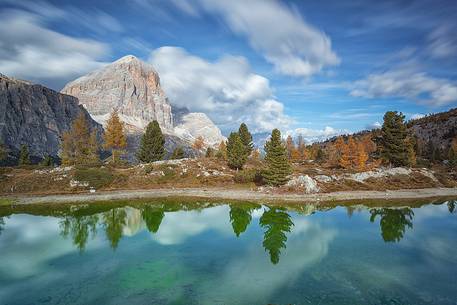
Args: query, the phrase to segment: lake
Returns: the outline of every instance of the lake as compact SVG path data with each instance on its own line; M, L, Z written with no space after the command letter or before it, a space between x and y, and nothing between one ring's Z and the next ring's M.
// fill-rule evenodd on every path
M440 201L432 203L372 203L341 206L323 205L265 205L253 203L222 203L191 200L168 200L148 202L120 202L79 205L0 207L0 304L248 304L457 304L457 210L455 201Z

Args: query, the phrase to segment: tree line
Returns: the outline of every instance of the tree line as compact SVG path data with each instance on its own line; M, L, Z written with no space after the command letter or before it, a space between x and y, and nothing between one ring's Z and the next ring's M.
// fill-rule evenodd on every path
M454 139L448 151L444 153L435 147L424 149L424 145L408 130L404 114L394 111L389 111L384 115L382 129L358 135L340 136L330 141L320 143L306 144L302 136L298 136L297 145L290 134L284 141L279 130L274 129L264 147L265 154L259 173L264 183L277 186L286 183L292 171L292 163L315 162L329 167L356 170L363 170L377 167L382 164L392 166L415 166L419 157L423 158L426 150L429 161L447 159L450 167L457 167L457 138ZM106 125L103 136L98 135L96 130L91 130L86 118L82 113L72 123L70 130L66 131L62 136L60 157L63 165L85 165L90 166L100 164L100 154L101 148L112 153L109 162L116 164L121 160L126 151L127 145L127 137L125 127L117 112L113 111ZM229 167L238 171L243 169L249 160L259 160L261 156L260 150L254 148L252 135L246 124L242 122L237 131L231 132L227 140L222 142L215 148L206 144L203 137L197 137L191 146L194 150L209 158L214 157L226 161ZM152 121L147 127L142 137L136 155L139 161L146 163L164 159L166 153L165 148L165 138L157 121ZM19 154L19 165L26 165L31 163L27 145L22 145ZM168 158L179 159L184 158L186 154L183 147L176 147ZM55 160L48 155L42 160L42 165L52 165ZM0 158L6 158L7 152L4 146L0 144Z

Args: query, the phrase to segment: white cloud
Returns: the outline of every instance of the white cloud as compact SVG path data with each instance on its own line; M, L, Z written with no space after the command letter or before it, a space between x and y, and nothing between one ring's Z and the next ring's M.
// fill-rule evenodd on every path
M436 106L442 106L457 102L457 84L449 80L430 76L423 72L419 72L408 68L398 68L381 73L369 75L366 79L356 81L353 85L351 95L356 97L373 98L390 98L392 97L403 98L414 101L418 103Z
M109 52L109 47L97 41L70 37L48 29L44 25L44 19L37 15L16 10L5 10L0 16L2 23L0 30L0 71L8 76L32 80L58 80L60 84L103 65L99 60Z
M443 25L434 29L428 36L429 45L428 46L428 50L431 56L438 58L443 58L455 56L457 49L457 39L455 33L455 25Z
M204 59L190 54L181 48L173 47L161 47L152 52L149 61L160 74L162 85L172 104L188 108L193 111L204 112L223 129L236 128L243 121L255 132L268 131L274 128L289 125L290 119L284 113L284 105L274 98L268 79L253 73L246 59L242 57L225 56L213 62L208 61Z
M312 26L303 19L298 12L275 0L252 0L248 1L238 0L225 1L203 0L196 0L195 5L208 12L220 15L231 30L235 33L246 38L253 49L261 53L267 61L274 65L276 71L283 74L300 77L307 77L320 71L326 66L338 65L341 61L332 49L330 39L326 34Z
M307 143L311 143L316 142L323 141L332 137L344 134L348 134L350 132L347 130L336 129L328 126L323 129L300 128L295 128L297 129L287 131L285 136L290 135L295 138L301 135Z

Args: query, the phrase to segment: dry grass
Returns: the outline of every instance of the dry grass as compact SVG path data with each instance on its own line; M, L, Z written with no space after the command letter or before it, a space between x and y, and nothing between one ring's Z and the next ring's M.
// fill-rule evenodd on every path
M185 160L178 164L151 164L129 167L105 167L89 169L53 170L49 168L0 168L0 193L5 194L49 194L87 192L92 187L98 190L146 189L161 188L181 188L220 187L238 189L255 189L262 184L258 174L264 166L260 161L251 161L246 165L244 170L238 172L229 168L225 162L214 158L203 158L199 159ZM329 192L359 190L363 191L424 188L435 187L456 187L457 172L449 171L444 167L435 167L434 170L437 181L416 172L410 175L399 175L382 178L369 178L363 182L359 182L349 179L342 179L328 183L318 183L322 192ZM316 175L332 176L352 172L345 170L335 169L310 163L293 164L294 175L308 175L312 177ZM303 193L303 188L297 187L282 187L271 191L278 193ZM70 182L75 180L82 182L87 182L87 186L71 186Z

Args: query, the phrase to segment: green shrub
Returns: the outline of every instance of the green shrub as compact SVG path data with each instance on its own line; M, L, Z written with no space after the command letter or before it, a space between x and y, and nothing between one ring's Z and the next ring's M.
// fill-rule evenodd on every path
M88 168L86 169L78 169L75 171L74 178L79 181L89 183L89 186L97 189L108 186L114 181L114 177L110 170L103 168Z
M260 183L261 181L261 172L255 169L245 169L235 173L234 177L234 181L237 183Z

